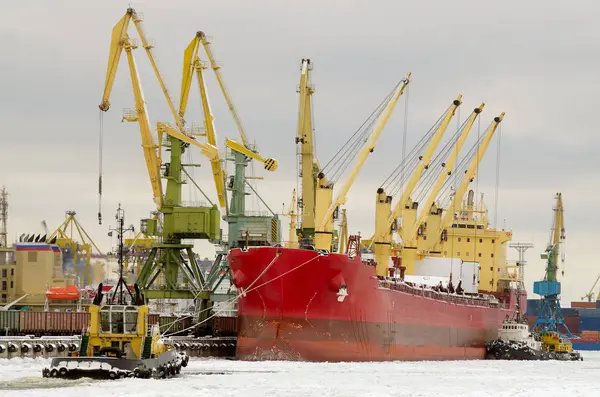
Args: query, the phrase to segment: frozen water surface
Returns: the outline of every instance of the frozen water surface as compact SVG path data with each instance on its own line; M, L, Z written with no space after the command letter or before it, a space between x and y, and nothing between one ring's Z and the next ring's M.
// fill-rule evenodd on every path
M41 396L113 397L142 396L147 397L174 396L179 397L276 396L359 396L364 397L387 396L478 396L528 396L559 397L597 396L600 389L600 352L582 352L584 362L564 362L552 361L538 362L501 361L402 362L384 363L306 363L284 362L247 362L211 359L205 360L192 360L179 378L162 380L147 379L124 379L113 381L98 381L83 379L73 381L42 378L41 370L49 361L42 359L0 359L0 396Z

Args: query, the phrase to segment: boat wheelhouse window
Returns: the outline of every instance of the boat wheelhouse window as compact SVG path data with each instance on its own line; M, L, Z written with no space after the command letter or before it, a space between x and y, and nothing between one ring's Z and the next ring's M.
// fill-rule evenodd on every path
M468 226L465 224L458 224L458 228L465 228Z
M125 333L136 333L137 331L137 325L138 313L137 308L133 307L126 307L125 310Z
M477 229L483 229L484 228L483 225L477 225Z
M110 331L110 314L108 310L101 310L100 313L100 332L105 333L111 332Z
M137 327L138 307L133 306L110 305L112 306L103 306L100 311L101 333L107 333L124 334L137 333Z
M123 314L125 314L121 311L111 311L111 329L112 333L115 333L120 334L124 333L124 321Z
M466 228L473 229L475 228L475 225L470 224L466 226L468 227Z

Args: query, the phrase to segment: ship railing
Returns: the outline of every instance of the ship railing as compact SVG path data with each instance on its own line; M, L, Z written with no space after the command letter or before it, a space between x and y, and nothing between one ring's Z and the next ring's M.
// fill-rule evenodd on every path
M477 294L477 296L471 295L461 295L453 293L442 292L433 290L424 286L414 287L407 284L403 280L387 277L385 279L379 280L379 287L397 291L409 293L414 295L418 295L435 300L440 300L456 304L464 304L472 306L486 307L490 307L490 300L483 295Z

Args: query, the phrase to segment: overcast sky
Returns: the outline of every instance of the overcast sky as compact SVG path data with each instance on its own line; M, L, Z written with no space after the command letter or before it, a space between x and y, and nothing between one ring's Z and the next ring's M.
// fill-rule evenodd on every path
M408 100L408 148L423 135L460 92L464 95L460 115L463 121L482 100L487 104L481 118L481 133L495 116L505 110L506 117L487 153L473 189L485 193L491 220L514 231L514 241L533 242L536 247L528 252L527 287L543 276L544 262L538 257L547 245L555 191L564 194L567 247L563 302L578 299L587 292L600 272L594 248L600 219L594 208L599 194L597 112L600 104L597 14L600 7L593 1L511 1L493 2L467 1L266 1L223 0L216 2L146 0L131 3L144 17L147 36L154 40L160 67L174 100L178 102L183 51L198 29L213 37L213 49L250 139L257 143L262 154L279 159L279 171L268 175L257 166L257 174L266 177L258 186L272 208L280 211L296 186L295 144L299 66L303 56L313 60L314 109L318 159L325 164L407 71L413 73L411 85L350 193L347 206L351 233L372 234L375 191L401 160L405 100ZM10 191L9 236L42 231L40 222L45 219L52 230L63 221L65 210L74 209L81 223L103 249L108 250L113 242L105 235L119 201L125 207L127 222L135 225L154 208L136 123L121 123L122 108L134 107L125 56L120 65L111 99L112 107L104 116L104 225L97 225L97 205L99 111L105 76L111 30L127 9L128 1L4 1L0 16L0 118L2 125L0 148L0 183ZM135 51L152 123L173 120L142 49ZM222 151L224 137L239 139L213 75L206 74ZM204 166L194 174L213 200L217 200L207 161L196 152L193 158ZM197 86L194 82L186 120L200 122L202 117ZM499 204L495 207L496 164L500 165ZM200 255L213 256L212 246L199 245ZM197 200L198 193L185 193L185 200ZM501 158L497 158L498 137L501 144Z

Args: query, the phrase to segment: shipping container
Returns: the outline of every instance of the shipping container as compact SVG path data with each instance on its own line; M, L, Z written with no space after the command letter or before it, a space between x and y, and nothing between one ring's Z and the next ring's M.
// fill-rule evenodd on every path
M578 301L580 302L571 302L571 307L574 308L588 308L595 309L596 307L596 302Z
M192 326L194 318L190 315L191 316L185 316L181 317L181 322L180 320L181 326L181 330L186 330L180 335L184 335L190 332L193 332Z
M179 331L182 329L181 322L179 318L174 316L160 316L159 321L160 333L171 333Z
M600 340L594 341L590 340L586 340L576 341L572 340L572 346L574 350L581 351L596 351L600 350Z
M578 315L574 315L576 316L564 316L564 321L569 330L572 334L579 334L580 332L580 319Z
M0 311L0 335L8 335L16 333L19 329L19 311L11 310L6 311Z
M237 325L238 321L237 317L213 317L213 324L214 330L216 335L227 336L235 336L237 333Z
M67 333L71 331L71 325L72 313L62 312L46 312L46 331L50 334L58 334Z
M46 332L46 312L21 311L19 315L19 331L24 333L31 332Z
M159 319L160 315L158 314L148 314L148 325L152 325L157 324L159 323Z
M89 312L78 312L80 313L74 312L76 313L71 313L71 326L70 331L74 334L79 334L87 332L89 324L90 316Z
M539 299L528 299L527 302L526 316L538 316L541 309L541 300Z
M598 331L582 330L581 333L581 338L584 339L598 339L599 332Z
M600 318L600 309L599 309L593 308L595 309L579 309L579 316L582 317L593 317Z
M600 317L580 317L580 330L583 331L600 331Z
M580 318L577 316L564 316L564 323L571 333L571 334L578 335L580 331ZM529 326L530 330L532 329L538 316L527 316ZM563 331L565 330L561 330L561 332Z
M572 316L578 316L579 314L579 310L581 309L573 308L561 308L561 315L562 313L563 317Z

